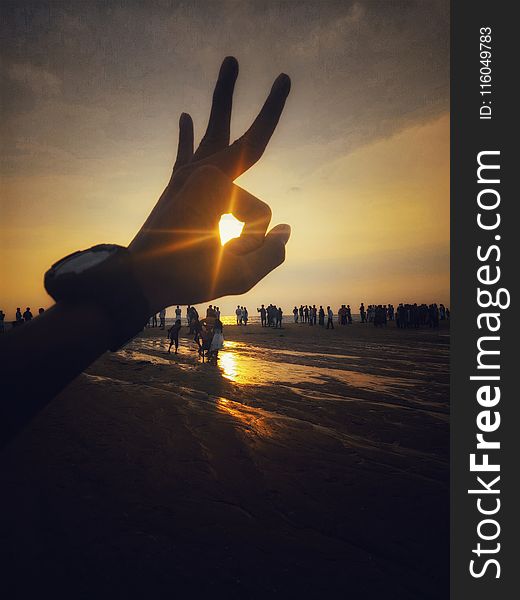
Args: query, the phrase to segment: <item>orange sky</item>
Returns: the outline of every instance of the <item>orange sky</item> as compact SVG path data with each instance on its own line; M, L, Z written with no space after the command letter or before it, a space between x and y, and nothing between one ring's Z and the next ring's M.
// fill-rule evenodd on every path
M199 138L206 124L214 81L223 55L237 55L241 68L235 96L232 135L240 135L254 117L274 77L282 70L292 76L293 86L282 120L263 159L236 182L271 205L274 224L287 221L293 229L285 263L244 297L220 299L221 312L228 315L236 304L246 304L252 313L260 303L280 303L288 313L295 303L331 305L409 301L449 303L449 182L448 29L446 2L414 3L336 2L268 3L269 10L259 14L253 2L222 4L223 17L216 21L200 3L166 12L162 4L151 1L146 15L137 7L117 8L108 14L86 2L63 14L56 8L42 15L35 4L33 21L4 20L18 42L2 48L3 108L1 170L0 268L2 275L0 307L12 319L16 307L50 305L42 286L43 274L51 263L69 252L101 242L128 243L156 201L169 176L175 143L177 117L183 110L192 113Z

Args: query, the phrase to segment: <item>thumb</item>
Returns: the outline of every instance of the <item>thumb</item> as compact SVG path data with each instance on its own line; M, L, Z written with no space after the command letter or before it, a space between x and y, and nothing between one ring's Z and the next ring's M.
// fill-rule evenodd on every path
M285 258L285 246L290 236L291 230L290 225L282 224L273 228L267 235L259 248L246 254L239 255L235 255L235 260L237 261L236 268L242 274L244 291L249 290L274 269L284 262Z

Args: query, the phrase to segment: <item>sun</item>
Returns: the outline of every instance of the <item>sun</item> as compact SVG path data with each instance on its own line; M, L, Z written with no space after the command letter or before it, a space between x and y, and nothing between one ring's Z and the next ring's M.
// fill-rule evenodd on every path
M222 215L219 224L219 229L221 241L222 246L232 239L237 238L241 235L244 225L244 223L235 218L231 213L227 213Z

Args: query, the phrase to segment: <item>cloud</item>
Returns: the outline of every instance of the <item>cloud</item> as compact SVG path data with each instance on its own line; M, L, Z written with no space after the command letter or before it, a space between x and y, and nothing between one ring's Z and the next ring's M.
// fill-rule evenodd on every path
M150 0L145 3L109 4L87 1L71 4L22 1L6 12L2 49L10 87L3 93L5 126L9 131L5 146L15 147L16 138L27 137L29 125L16 123L16 128L8 128L13 115L30 112L51 100L59 110L44 113L62 151L74 152L73 146L99 143L102 138L93 126L94 141L79 123L87 111L99 111L100 117L88 122L103 122L107 137L147 145L153 136L164 135L165 123L175 123L178 113L186 109L193 113L197 133L201 134L207 119L211 90L221 58L227 54L236 54L242 65L237 87L233 126L238 135L249 125L278 71L287 71L293 79L293 89L281 126L280 144L292 150L308 142L338 142L341 152L353 149L439 115L447 109L449 94L449 6L446 0L424 2L334 1L279 2L275 1L209 2L200 0L184 3ZM42 144L48 144L48 128L41 125L41 119L31 124L30 137Z
M8 66L7 70L8 76L13 80L25 84L33 93L46 96L53 96L60 93L62 83L61 79L51 72L43 68L27 62L23 63L13 63Z

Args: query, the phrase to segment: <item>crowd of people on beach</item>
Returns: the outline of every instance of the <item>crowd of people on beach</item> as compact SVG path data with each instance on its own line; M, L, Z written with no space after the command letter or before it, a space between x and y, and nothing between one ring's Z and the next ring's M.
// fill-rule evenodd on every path
M395 322L395 326L400 329L426 327L435 328L439 327L439 322L450 319L450 310L442 304L420 304L400 303L396 309L393 304L365 306L362 302L359 308L360 324L372 324L377 327L386 327L388 322ZM224 346L223 327L219 307L209 305L205 318L201 319L195 307L187 306L186 319L189 336L193 335L201 357L209 362L216 362L219 350ZM329 304L326 308L313 304L296 306L292 310L294 324L318 325L328 329L334 329L334 312ZM271 303L267 305L263 304L256 310L259 314L261 326L282 329L284 309ZM170 341L169 352L174 344L177 354L179 333L182 326L181 319L181 310L178 305L175 310L175 322L168 332ZM352 325L354 321L351 305L342 303L336 314L336 324L343 326ZM249 318L247 307L238 305L235 311L236 325L247 326Z
M393 304L377 305L370 305L366 307L362 302L359 308L359 319L361 323L370 323L376 326L384 327L394 320L397 328L418 328L422 326L433 328L438 327L440 321L450 321L450 310L442 304L433 303L429 305L421 304L400 303L396 310ZM334 314L330 306L325 307L313 305L307 305L293 306L293 319L295 323L326 326L326 328L334 328ZM342 304L337 311L337 324L344 326L354 323L352 310L350 304Z
M197 351L203 362L216 363L218 358L218 352L224 347L223 324L220 318L220 309L218 306L208 305L205 318L200 318L198 311L195 307L189 305L186 310L186 324L188 328L188 335L193 336L193 340L197 347ZM174 345L174 353L177 354L179 345L179 336L182 326L182 312L178 304L175 310L175 319L173 325L167 330L167 336L170 341L168 351L169 354Z
M450 321L450 309L443 304L433 304L401 303L395 308L393 304L379 305L371 304L366 307L362 302L359 308L359 323L364 324L372 324L376 327L386 327L389 322L394 322L397 329L418 329L422 327L438 328L441 321ZM224 329L219 306L209 304L205 316L201 318L196 308L188 304L185 315L188 336L192 338L200 358L205 362L216 364L219 352L224 346ZM301 304L292 310L294 324L316 325L328 329L334 329L334 323L341 326L348 326L354 323L352 308L349 304L341 304L335 315L330 305L326 306L313 304L305 305ZM278 329L282 329L284 312L281 306L270 303L257 308L262 327ZM179 337L182 327L182 309L178 304L174 310L173 324L168 329L166 334L169 341L168 353L178 353ZM147 327L166 330L166 308L150 317ZM22 314L21 308L17 307L14 320L11 325L16 327L33 320L33 314L29 306ZM238 305L235 310L236 324L240 326L248 326L249 312L245 306ZM0 309L0 333L4 332L6 314ZM46 310L40 307L37 314L41 314Z
M267 327L282 328L283 315L283 311L281 307L278 307L273 304L269 304L266 308L263 303L260 308L257 308L257 312L260 314L261 324L262 327Z
M294 323L304 324L325 326L325 318L326 320L326 329L330 328L334 329L334 313L330 306L327 306L326 311L321 304L318 310L315 304L313 305L300 305L300 307L295 306L293 309L293 315ZM343 313L341 313L341 322L343 322ZM338 310L338 319L340 319L340 313ZM351 322L353 322L350 315Z
M442 304L438 305L435 302L429 305L421 304L400 303L396 309L392 304L384 305L369 305L366 312L362 303L360 309L361 322L365 322L372 323L376 326L385 327L389 321L395 321L396 327L401 329L410 328L416 328L427 326L431 328L438 328L440 321L450 320L450 310Z
M237 307L235 311L237 325L242 325L247 326L247 325L249 318L249 314L247 308L243 306L237 305Z
M395 322L395 326L400 329L417 329L423 327L438 328L440 321L450 321L450 309L443 304L433 304L401 303L395 308L393 304L371 304L366 307L362 302L359 308L359 321L363 324L372 324L377 327L385 327L390 322ZM195 307L189 305L186 309L186 323L189 331L189 335L193 335L203 358L215 358L218 350L217 346L221 343L220 336L223 330L220 308L214 304L208 307L205 318L201 319ZM346 326L354 323L352 310L350 304L341 304L335 315L331 307L313 304L301 305L292 309L294 323L323 326L327 329L334 329L335 316L337 325ZM267 305L262 304L257 310L262 327L282 329L284 313L282 307L271 303ZM171 342L169 352L174 345L177 353L179 332L182 325L182 309L178 304L174 310L175 316L173 326L167 331ZM166 308L150 317L147 327L157 327L164 330L166 326ZM21 308L17 307L14 320L11 324L15 327L34 319L29 306L22 314ZM249 312L245 306L238 305L235 310L236 324L240 326L247 326L249 319ZM0 332L4 332L6 314L0 309ZM213 344L207 340L216 333L217 337ZM40 307L37 314L41 314L46 310Z
M34 316L32 312L30 307L26 307L26 310L22 313L20 307L16 307L15 320L11 322L11 327L16 327L21 325L32 320ZM5 329L5 318L6 316L3 310L0 310L0 333L3 333ZM38 316L45 312L45 309L40 307L38 310Z

